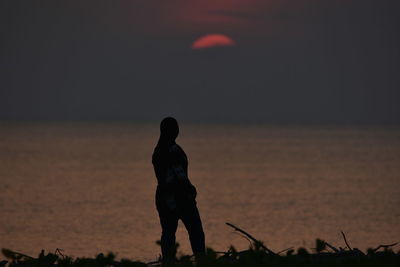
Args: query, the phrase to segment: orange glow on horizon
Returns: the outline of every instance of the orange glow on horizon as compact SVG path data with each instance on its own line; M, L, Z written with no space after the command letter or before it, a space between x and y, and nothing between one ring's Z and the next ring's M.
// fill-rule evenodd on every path
M199 49L203 49L215 47L229 46L233 46L237 44L232 39L225 35L221 34L208 34L199 38L195 41L194 41L192 45L192 49L196 50Z

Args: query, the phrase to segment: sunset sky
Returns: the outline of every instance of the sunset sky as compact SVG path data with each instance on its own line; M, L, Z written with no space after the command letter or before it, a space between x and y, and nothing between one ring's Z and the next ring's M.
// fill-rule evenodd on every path
M400 2L395 0L208 0L196 1L192 0L60 1L17 1L0 2L0 120L132 120L137 121L156 120L169 115L188 121L326 123L400 123ZM221 34L232 40L232 45L192 50L194 42L206 34Z

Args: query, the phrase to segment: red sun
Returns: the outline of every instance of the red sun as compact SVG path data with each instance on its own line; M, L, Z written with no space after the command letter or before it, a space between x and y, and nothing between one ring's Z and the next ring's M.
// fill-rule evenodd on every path
M195 41L194 41L192 45L192 49L196 50L199 49L203 49L217 47L229 46L233 46L237 43L233 40L227 36L222 34L208 34L199 38Z

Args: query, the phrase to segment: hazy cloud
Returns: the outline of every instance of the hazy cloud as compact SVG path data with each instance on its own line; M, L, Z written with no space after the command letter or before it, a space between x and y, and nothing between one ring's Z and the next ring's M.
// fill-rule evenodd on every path
M137 0L113 2L100 0L79 2L63 1L1 1L0 6L0 29L2 36L0 47L0 119L118 119L147 120L170 114L189 120L325 122L369 122L373 123L400 122L400 91L400 52L398 3L394 1L327 0L273 1L252 0L251 4L241 1L141 1ZM190 48L193 41L204 33L224 33L238 42L235 48L204 53L194 53Z

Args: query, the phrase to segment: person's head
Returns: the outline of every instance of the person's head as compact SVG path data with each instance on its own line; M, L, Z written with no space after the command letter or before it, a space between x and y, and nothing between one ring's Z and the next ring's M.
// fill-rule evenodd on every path
M178 123L175 118L170 117L166 117L161 121L160 128L160 137L166 140L170 141L174 141L177 137L179 133L179 128Z

